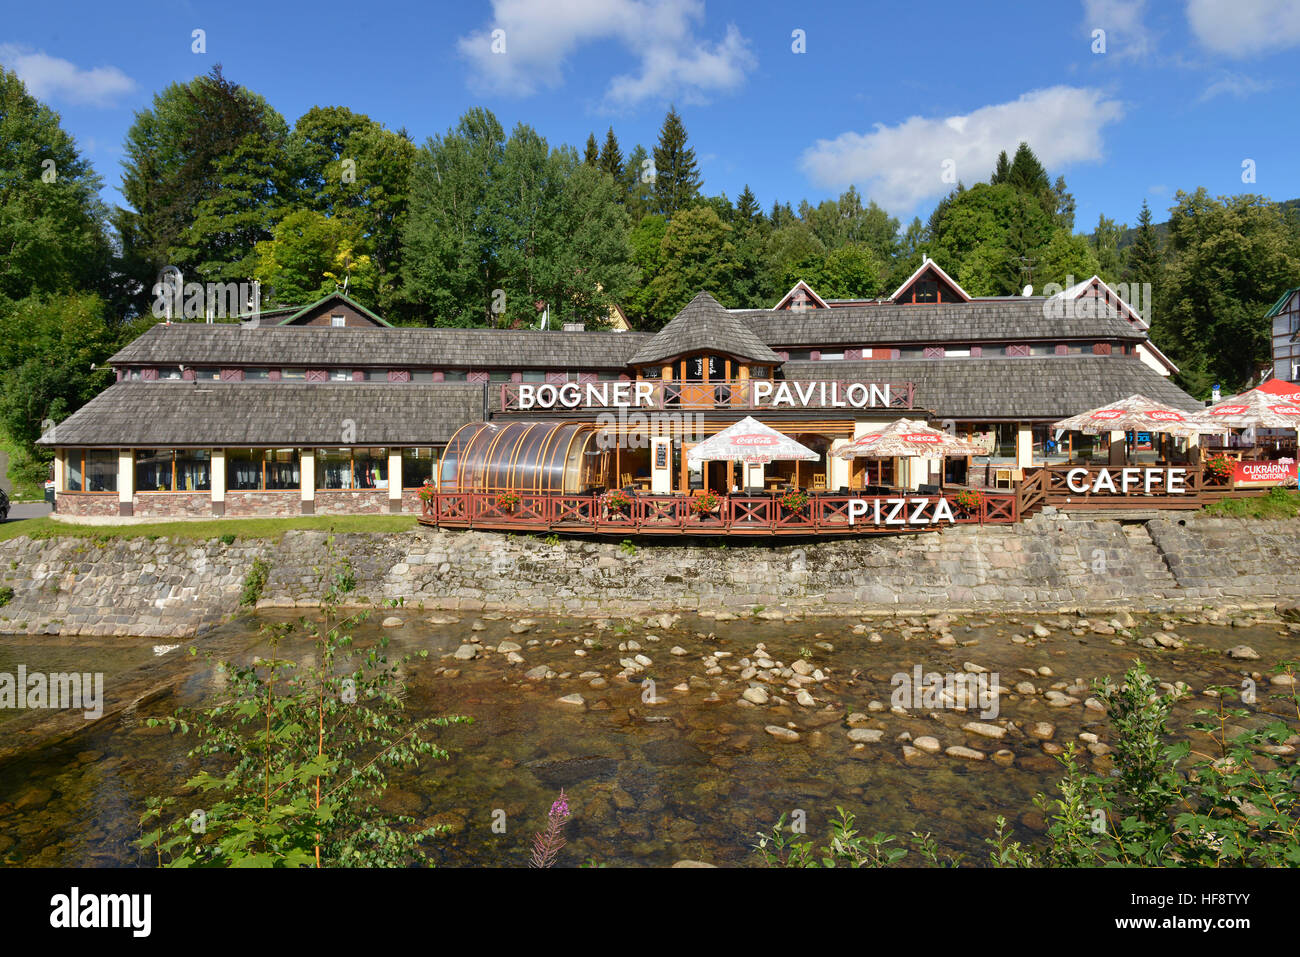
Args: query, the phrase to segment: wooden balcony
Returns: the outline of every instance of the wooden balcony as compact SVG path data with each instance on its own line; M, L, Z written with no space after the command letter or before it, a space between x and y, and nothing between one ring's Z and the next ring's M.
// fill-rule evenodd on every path
M954 495L921 495L899 491L894 497L857 494L810 494L806 506L794 512L784 507L775 494L718 496L718 508L702 513L693 507L696 497L681 495L634 495L624 509L611 508L603 495L487 492L433 492L424 503L420 523L433 527L610 535L769 536L881 535L911 533L958 525L1012 524L1018 520L1015 495L982 494L979 506L967 511L957 507ZM941 501L945 501L952 520L930 521ZM876 522L878 501L881 523Z

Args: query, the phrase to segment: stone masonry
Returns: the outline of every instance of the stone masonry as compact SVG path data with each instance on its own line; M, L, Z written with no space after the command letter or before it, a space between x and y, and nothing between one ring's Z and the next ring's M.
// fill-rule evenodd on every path
M1019 525L953 528L915 535L785 544L730 541L725 549L698 543L638 542L632 550L608 541L543 538L487 532L421 529L399 534L337 534L333 547L351 564L359 597L374 601L401 597L410 605L470 612L489 610L600 616L666 611L774 609L811 614L884 614L943 608L991 611L1125 608L1152 609L1290 598L1300 591L1300 521L1264 521L1196 516L1129 523L1100 519L1073 520L1048 510ZM192 635L238 610L243 581L255 557L271 564L262 604L274 606L315 605L319 590L315 569L327 561L324 532L290 531L277 543L255 540L184 542L161 539L19 538L0 543L0 572L14 596L0 610L0 633Z

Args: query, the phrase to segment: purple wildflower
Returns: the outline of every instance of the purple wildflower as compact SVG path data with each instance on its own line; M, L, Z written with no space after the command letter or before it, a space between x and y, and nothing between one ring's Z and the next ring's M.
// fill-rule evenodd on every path
M548 868L554 865L560 849L566 844L562 834L563 827L570 816L570 809L563 788L558 799L553 803L550 810L546 830L535 835L533 845L533 852L530 864L533 868Z

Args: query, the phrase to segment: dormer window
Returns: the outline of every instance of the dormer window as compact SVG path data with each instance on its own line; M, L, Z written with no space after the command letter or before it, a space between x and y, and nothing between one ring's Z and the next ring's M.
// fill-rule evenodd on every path
M346 317L343 315L331 315L330 320L330 326L336 328L341 328L346 326Z
M921 279L915 285L915 302L920 303L933 303L938 301L938 294L939 286L937 281L928 279Z

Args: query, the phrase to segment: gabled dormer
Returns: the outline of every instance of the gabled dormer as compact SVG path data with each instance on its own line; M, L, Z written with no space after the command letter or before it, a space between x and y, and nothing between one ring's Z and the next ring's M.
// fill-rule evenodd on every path
M820 309L830 308L827 302L820 297L815 292L804 280L800 279L774 307L774 311Z
M965 302L971 302L971 297L938 264L926 257L914 273L903 282L890 298L892 302L900 304L909 303L931 304Z
M335 291L275 322L277 326L319 326L349 328L392 328L392 324L341 292Z

